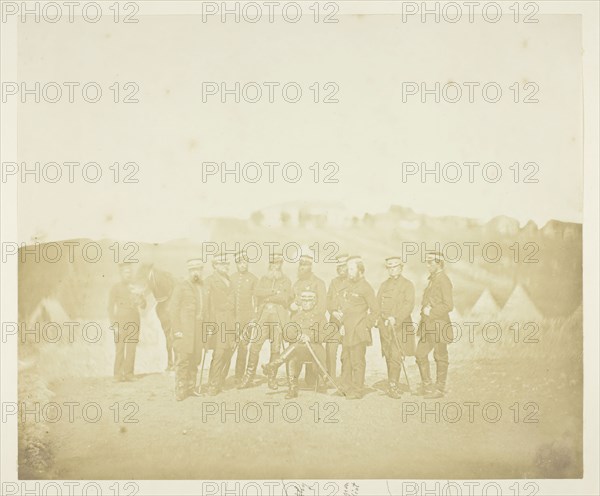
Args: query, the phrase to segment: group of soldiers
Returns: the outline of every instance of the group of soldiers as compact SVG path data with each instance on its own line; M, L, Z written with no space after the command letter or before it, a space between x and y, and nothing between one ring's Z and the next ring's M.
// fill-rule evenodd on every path
M372 328L378 328L388 373L387 394L396 399L411 387L400 383L401 371L406 375L404 356L415 355L422 382L415 393L431 399L444 396L448 367L447 345L452 341L449 313L453 308L452 285L444 270L443 256L437 252L426 253L429 281L422 298L419 322L416 331L418 342L415 347L415 328L411 317L415 304L414 284L402 275L403 262L401 257L393 256L384 260L389 276L376 293L364 277L365 267L361 257L341 255L336 260L337 275L326 289L326 283L313 273L313 256L305 254L300 257L296 282L292 283L282 270L284 259L281 253L270 253L267 273L259 279L251 273L245 251L235 254L236 272L229 276L228 254L215 254L211 261L212 273L204 278L205 262L198 257L187 261L188 277L175 286L169 303L170 329L175 357L175 398L180 401L190 396L203 394L202 379L207 351L213 350L208 375L207 393L212 396L222 392L235 354L235 381L238 389L255 387L260 353L266 341L270 343L270 359L262 367L269 388L278 389L277 372L285 364L288 385L287 400L298 396L300 374L306 365L305 380L318 391L325 392L332 387L348 399L361 399L365 391L366 350L372 343ZM127 349L118 345L114 372L117 377L133 375L133 361L126 355ZM136 322L139 334L139 313L134 319L135 309L145 304L134 294L128 299L122 294L126 316L118 316L113 309L111 317L121 321L125 318ZM436 383L432 382L429 357L432 350L436 365ZM127 281L127 267L123 267L121 288L112 290L124 292ZM341 376L337 376L338 352L341 345Z

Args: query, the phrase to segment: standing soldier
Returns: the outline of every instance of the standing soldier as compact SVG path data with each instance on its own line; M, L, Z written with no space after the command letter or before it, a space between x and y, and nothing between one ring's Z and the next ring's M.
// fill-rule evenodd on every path
M140 324L140 309L145 307L146 303L142 295L137 294L132 290L133 280L133 271L130 263L120 263L119 268L121 280L112 287L109 295L108 312L112 328L114 332L115 346L114 379L120 382L133 380L136 349L139 340Z
M337 356L338 348L342 341L342 337L339 332L341 325L341 316L342 296L349 283L347 272L348 255L338 255L336 270L338 275L331 281L327 294L327 309L329 313L329 324L326 328L325 336L326 350L326 365L328 373L333 379L337 379Z
M361 258L357 256L351 256L347 261L349 284L342 295L342 309L340 313L342 325L340 332L343 338L342 343L342 386L347 399L362 399L365 376L366 364L366 347L372 344L371 329L374 325L379 314L377 302L373 288L364 278L364 264Z
M382 353L386 360L388 375L388 396L397 399L401 397L401 391L399 385L400 374L403 357L403 351L400 347L403 340L403 333L412 323L411 315L415 301L415 292L413 283L401 275L403 266L401 257L391 257L386 259L386 267L390 278L382 283L377 295L380 310L379 325Z
M301 370L304 363L314 363L316 358L320 363L316 365L322 380L322 386L321 391L325 392L325 379L321 371L325 361L325 350L322 343L324 336L325 317L316 309L317 295L312 291L303 291L300 296L300 307L284 330L283 338L291 344L282 356L262 368L269 377L276 374L277 369L280 365L289 360L289 390L285 397L287 399L297 398L298 394L298 381Z
M225 382L229 369L238 331L235 320L234 290L228 274L229 264L226 254L214 254L212 263L214 271L206 280L208 300L208 323L207 327L209 335L208 342L213 351L209 372L209 385L208 392L212 397L220 392Z
M251 326L255 318L255 306L254 291L258 278L248 270L248 261L246 251L242 251L235 254L235 259L237 266L237 272L231 276L231 282L234 292L234 306L236 326L239 326L239 330L237 354L235 369L235 375L236 383L239 384L246 370L247 355L248 351L249 337Z
M449 312L453 310L453 288L450 280L444 271L444 262L442 254L438 252L428 252L426 256L426 265L430 273L428 285L424 291L421 312L421 320L418 330L419 341L416 352L416 359L422 382L419 394L428 399L444 397L448 368L448 354L447 345L453 341L453 331L449 316ZM432 387L429 359L429 354L433 349L436 366L436 381L435 388Z
M282 273L283 255L278 253L271 253L269 257L269 265L268 274L262 277L256 285L255 294L257 305L258 322L250 342L247 368L239 388L246 388L251 386L256 373L261 349L266 340L270 338L270 363L279 358L282 344L282 329L289 319L288 307L292 298L292 289L290 279ZM268 387L276 390L278 386L275 376L269 378Z
M202 281L202 273L204 265L202 259L190 259L187 263L188 275L187 279L176 285L173 291L170 303L170 315L173 332L173 345L175 352L175 397L177 401L183 400L194 392L196 385L196 376L202 355L203 343L202 335L204 322L206 315L206 291Z

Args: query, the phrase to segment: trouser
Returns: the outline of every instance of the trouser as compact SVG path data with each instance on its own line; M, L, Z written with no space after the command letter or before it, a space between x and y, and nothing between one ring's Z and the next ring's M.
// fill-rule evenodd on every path
M402 354L396 340L400 341L402 338L400 329L393 330L392 326L387 325L380 328L382 351L386 361L388 377L389 382L398 383L400 378L400 374L402 365Z
M230 367L233 349L225 346L216 348L213 353L209 370L209 377L208 379L209 387L214 388L219 388L223 385Z
M336 342L326 342L326 367L328 372L331 377L335 379L337 376L337 357L338 351L340 344Z
M326 357L326 361L325 365L328 373L333 379L337 379L337 358L338 352L341 342L341 336L339 333L339 329L341 325L337 320L331 319L327 328L325 341Z
M244 374L246 370L247 364L249 344L249 339L250 329L244 326L242 329L237 348L237 355L235 365L235 379L241 379Z
M306 363L314 364L314 368L318 371L318 376L323 376L323 374L319 367L316 363L313 356L308 348L309 345L322 365L324 364L326 356L325 349L321 343L312 343L308 344L304 343L295 343L295 348L293 352L289 357L289 363L290 381L297 383L298 378L301 372L303 364ZM316 377L315 380L319 380Z
M118 323L115 332L115 349L114 376L118 378L133 376L134 372L134 365L136 352L139 336L140 324L135 322L127 322L125 323Z
M176 390L183 393L191 391L195 386L196 380L196 376L200 362L200 358L197 353L176 352L175 371Z
M361 392L364 386L366 365L366 343L362 343L351 346L343 345L341 359L342 363L341 384L343 389L347 392L352 391Z
M270 363L279 358L282 342L282 328L279 320L269 320L268 317L261 320L255 330L249 345L249 355L246 373L251 376L255 375L258 364L260 352L266 340L270 339Z
M419 341L416 350L416 360L423 385L431 385L431 376L429 358L429 354L433 349L433 354L436 365L436 390L445 391L449 364L447 347L448 343L435 334L429 333L424 333Z

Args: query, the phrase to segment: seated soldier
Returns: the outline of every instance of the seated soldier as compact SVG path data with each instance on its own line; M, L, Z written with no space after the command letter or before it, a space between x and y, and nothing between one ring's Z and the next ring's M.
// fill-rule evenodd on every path
M298 380L303 364L307 362L315 362L315 356L319 363L315 363L317 370L322 372L326 360L325 350L322 343L324 332L325 321L320 311L316 308L317 296L314 291L303 291L300 296L300 308L292 318L291 322L284 328L283 338L291 344L277 360L263 366L264 373L272 379L277 373L278 367L289 360L289 390L285 397L287 399L297 398L298 394ZM324 379L321 379L319 391L326 391Z

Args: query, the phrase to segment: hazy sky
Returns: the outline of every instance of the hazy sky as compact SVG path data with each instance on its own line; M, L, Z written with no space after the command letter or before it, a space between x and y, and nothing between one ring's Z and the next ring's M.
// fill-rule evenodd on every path
M20 81L97 82L104 91L99 103L83 103L80 90L75 92L76 104L68 103L66 86L61 103L20 104L18 116L18 159L33 167L34 162L98 162L104 175L97 184L85 183L77 173L73 185L64 178L55 184L28 182L19 186L19 237L24 240L41 231L53 238L108 237L158 241L186 236L197 217L244 216L264 206L291 201L341 203L354 213L379 212L396 203L431 215L454 215L487 219L500 214L544 224L550 218L582 222L582 113L581 28L578 16L542 16L538 24L516 24L507 19L497 24L402 24L398 15L341 16L338 24L289 23L202 23L198 17L172 16L143 17L138 24L123 25L104 20L96 24L26 24L19 26L18 67ZM202 162L226 162L232 168L236 162L298 162L304 175L295 185L285 181L279 171L270 185L266 167L259 183L220 181L219 175L202 182ZM458 183L421 181L418 174L402 181L403 162L426 162L433 169L435 162L497 162L503 177L495 184L483 180L480 166L471 185L464 166L462 178ZM203 82L226 82L231 86L255 81L264 91L258 103L221 103L219 94L203 100ZM403 102L402 87L405 82L427 83L428 87L455 81L464 89L460 103L421 101L418 94ZM111 164L137 162L137 184L113 183ZM313 183L312 163L338 163L337 184ZM536 184L514 183L513 163L537 162ZM121 82L120 99L131 91L122 84L135 81L139 103L114 104L111 84ZM280 87L292 81L304 90L299 103L285 103ZM485 103L480 87L491 81L504 91L498 103ZM314 91L308 87L318 82L320 100L337 85L337 103L313 103ZM523 100L537 84L536 103L514 103L513 83L520 85L519 100ZM266 82L278 82L274 103L269 103ZM479 83L469 104L466 82ZM457 169L445 169L451 179Z

